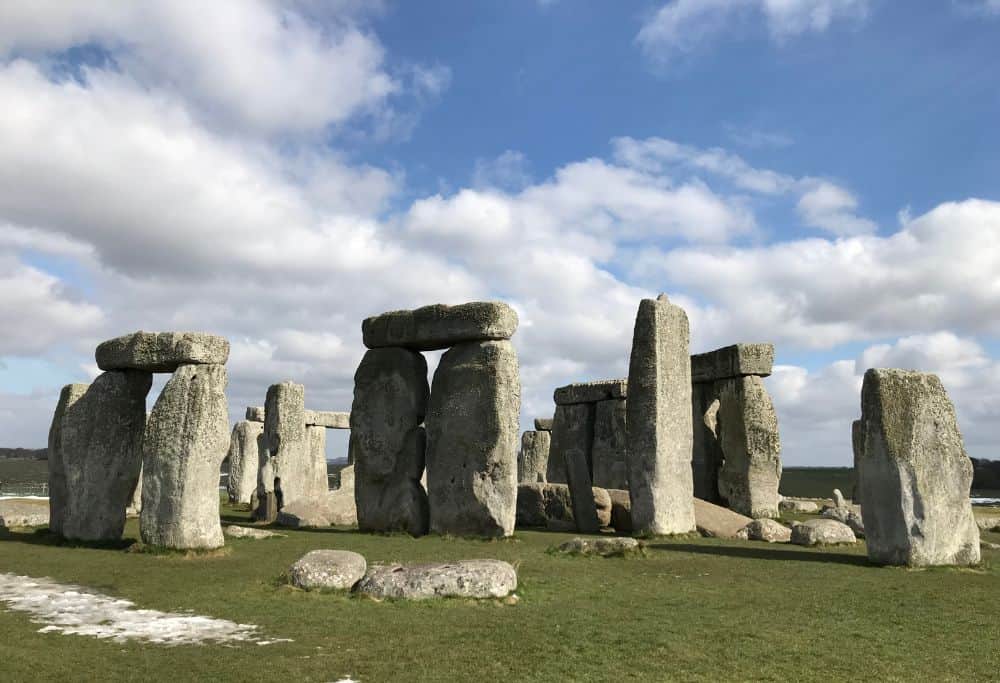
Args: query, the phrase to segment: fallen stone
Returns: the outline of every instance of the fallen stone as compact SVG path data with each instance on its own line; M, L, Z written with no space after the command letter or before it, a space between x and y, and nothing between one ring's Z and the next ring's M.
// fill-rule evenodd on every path
M354 463L355 496L359 529L363 531L405 531L415 536L427 533L429 516L427 495L420 481L425 465L426 435L423 427L429 395L426 361L420 353L399 348L367 350L355 374L354 396L350 419L351 427L349 461Z
M545 482L551 442L550 432L529 430L524 432L521 437L521 447L518 457L518 483L526 483Z
M771 543L785 543L790 542L792 530L773 519L765 518L753 520L738 533L738 537L743 540L765 541Z
M264 529L260 529L233 525L229 525L224 528L224 535L233 538L241 538L257 540L272 538L283 538L287 535Z
M551 521L572 523L573 519L571 502L568 485L563 484L541 483L520 483L518 487L516 505L516 527L548 527Z
M779 509L787 512L808 514L811 513L817 513L821 510L816 502L812 501L789 498L784 498L779 503Z
M50 519L48 506L45 500L17 499L0 500L0 527L7 528L47 526Z
M752 519L726 508L693 497L693 505L695 514L697 530L702 536L729 539L739 538L739 532L750 523Z
M732 344L710 352L690 356L692 382L699 383L708 382L745 376L755 376L766 377L772 373L775 346L769 343Z
M220 336L196 332L150 332L138 331L99 343L95 354L98 367L103 370L141 370L147 372L174 372L179 366L187 364L215 364L224 365L228 359L230 348L228 340Z
M991 550L993 551L1000 550L1000 544L990 542L986 541L981 541L980 543L981 549L986 550Z
M824 518L811 520L793 525L790 543L806 546L823 545L855 544L856 540L854 533L846 524L833 519Z
M431 531L443 534L487 536L510 536L513 532L516 514L517 452L520 405L520 384L518 360L514 347L509 341L480 341L455 345L443 355L434 374L426 421L427 439L427 481Z
M245 417L246 420L254 422L265 423L265 407L261 406L256 407L247 407Z
M614 556L623 556L641 553L642 546L636 539L624 537L600 538L591 538L585 539L577 537L564 542L554 549L558 552L576 555L609 557Z
M340 550L321 549L308 552L289 568L289 580L295 586L308 590L328 589L333 590L349 590L364 576L367 569L367 562L363 556L355 552Z
M394 311L365 319L362 324L363 342L367 348L401 347L419 351L442 349L469 342L510 339L517 329L518 317L513 308L502 302L472 302L455 306L438 304L411 310Z
M61 535L63 531L63 522L69 495L67 487L62 440L62 425L66 411L84 395L89 387L88 384L77 383L65 385L62 389L52 420L48 437L48 480L50 511L49 526L52 532Z
M973 469L964 447L953 407L938 377L932 374L892 369L870 369L865 374L862 391L862 423L864 446L861 457L860 501L863 511L869 561L878 564L917 566L946 565L972 566L980 561L979 533L969 498Z
M987 532L1000 532L1000 517L976 517L976 524L980 531Z
M278 526L290 528L315 528L331 526L331 521L325 496L321 499L300 499L284 506L277 514L275 522Z
M540 431L552 431L553 419L549 418L535 418L534 422L535 430Z
M636 319L629 367L627 413L628 433L627 460L632 519L634 532L658 535L687 533L696 530L693 501L693 477L691 465L693 438L691 364L689 354L689 324L685 310L669 303L664 294L656 300L641 300Z
M310 426L324 427L330 429L350 429L350 412L325 411L305 410L305 425Z
M595 404L594 430L592 452L593 486L627 490L627 440L626 415L627 411L626 400L604 400Z
M576 530L585 533L597 533L601 527L596 514L596 506L593 498L590 471L592 453L595 407L590 403L556 405L550 458L562 461L565 465L565 470L571 496Z
M230 445L227 457L229 462L229 475L227 483L227 493L231 503L249 503L257 485L259 461L259 443L262 437L264 428L262 423L245 420L239 422L234 426L230 439Z
M355 591L376 598L407 599L416 600L446 597L456 597L482 599L506 597L517 588L517 577L515 569L509 563L498 560L482 559L433 564L405 565L393 564L370 567L364 577L355 587Z
M227 374L224 365L182 365L166 383L150 414L143 443L143 481L140 531L143 542L150 545L178 549L211 549L224 545L219 513L219 470L229 448L228 404L225 393Z
M554 402L558 405L563 405L583 403L595 403L601 401L613 399L623 399L627 397L627 379L612 379L581 383L576 383L557 388L554 392Z

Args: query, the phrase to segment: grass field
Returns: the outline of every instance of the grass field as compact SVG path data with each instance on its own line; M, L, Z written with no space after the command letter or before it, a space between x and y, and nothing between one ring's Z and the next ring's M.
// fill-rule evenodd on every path
M46 460L8 459L0 459L0 482L13 484L30 483L46 483L48 478L48 464Z
M823 550L698 538L652 542L646 557L603 559L556 556L545 551L572 534L519 531L514 539L500 542L433 537L379 536L340 530L288 531L288 537L263 541L229 540L225 555L193 557L54 545L44 534L6 532L0 539L0 571L73 582L134 601L140 607L195 613L259 625L267 636L294 639L286 643L165 647L133 642L121 644L84 637L41 633L25 614L0 611L0 676L5 680L219 680L334 681L346 676L363 681L430 680L828 680L841 678L873 680L982 680L995 678L1000 670L1000 614L1000 552L986 551L982 568L915 571L867 566L862 547ZM279 577L303 552L322 547L356 550L371 562L439 560L490 557L508 560L519 567L518 604L448 600L422 603L380 602L345 595L305 593L282 584ZM245 522L248 513L225 507L226 522ZM126 536L137 537L136 521L129 520Z

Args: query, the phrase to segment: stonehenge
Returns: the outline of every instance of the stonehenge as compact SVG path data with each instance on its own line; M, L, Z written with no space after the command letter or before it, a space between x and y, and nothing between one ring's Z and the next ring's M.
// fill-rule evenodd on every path
M894 369L868 369L863 381L857 455L860 466L858 483L869 561L882 565L902 565L916 567L939 565L974 565L980 562L980 540L969 497L973 468L965 450L953 407L939 378L933 374Z
M546 472L551 443L551 435L549 431L535 430L523 431L521 439L521 447L518 457L517 469L518 473L517 483L546 482Z
M227 484L227 493L231 503L250 503L257 485L259 460L259 443L263 435L263 422L244 420L237 423L233 428L227 457L229 461L229 476Z

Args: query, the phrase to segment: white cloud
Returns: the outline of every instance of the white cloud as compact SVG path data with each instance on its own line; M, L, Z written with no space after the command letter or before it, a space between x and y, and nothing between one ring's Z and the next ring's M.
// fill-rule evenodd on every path
M854 212L858 206L857 199L845 189L827 181L816 181L799 199L797 209L804 222L808 225L820 228L836 235L855 235L875 232L877 226L872 221L856 216Z

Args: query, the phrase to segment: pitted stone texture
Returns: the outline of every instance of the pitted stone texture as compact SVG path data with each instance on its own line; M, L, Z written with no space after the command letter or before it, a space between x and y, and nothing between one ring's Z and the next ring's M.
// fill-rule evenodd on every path
M426 421L427 437L427 478L431 530L437 533L484 536L508 536L514 531L517 478L517 444L519 431L520 387L518 360L514 347L509 341L484 341L457 345L443 355L434 376Z
M944 565L973 565L980 561L979 537L969 497L973 468L965 450L952 405L937 375L894 369L869 369L865 374L862 391L862 424L864 444L861 460L860 501L862 505L869 560L877 564L917 566Z
M513 308L502 302L472 302L455 306L439 304L416 309L389 312L364 320L362 325L363 343L367 348L401 347L421 351L444 349L467 342L510 339L517 329L518 317Z
M179 368L165 385L150 414L143 445L143 481L140 529L142 540L151 545L179 549L217 548L224 544L220 521L218 484L220 467L228 451L230 437L226 394L227 374L224 365L184 365Z
M718 412L720 405L715 383L701 383L692 385L693 450L692 455L693 489L695 497L717 504L724 503L719 491L719 475L724 459L721 445L716 435Z
M329 489L328 471L326 457L326 427L307 424L306 431L309 448L304 474L304 485L301 498L306 499L323 498Z
M305 424L308 426L317 426L332 429L350 429L350 412L328 411L305 410Z
M278 511L275 523L279 526L293 528L313 528L331 526L331 521L325 494L322 498L313 499L302 498L287 505Z
M985 532L1000 532L1000 517L995 516L991 517L987 516L988 517L980 517L976 518L976 524L980 531Z
M568 486L564 484L540 483L523 483L518 485L516 509L516 526L521 527L549 527L551 521L560 524L573 522L572 506Z
M718 390L720 403L717 415L717 433L725 460L719 474L719 490L731 509L755 518L778 517L778 488L781 475L780 446L777 419L771 400L759 376L747 376L720 382Z
M313 469L311 464L309 439L305 425L304 386L290 381L286 381L269 386L266 396L264 429L261 441L260 464L258 475L258 497L261 504L255 517L264 521L274 521L273 517L267 517L271 510L270 497L274 494L276 481L280 479L280 487L285 505L313 494L311 477Z
M364 576L367 569L367 562L363 556L354 552L341 550L321 549L308 552L289 568L289 579L293 585L308 590L326 589L333 590L346 590L351 588Z
M754 520L748 524L738 533L738 537L743 540L747 540L764 541L770 543L786 543L791 541L791 529L772 519L764 518Z
M558 405L565 405L583 403L594 403L614 399L623 399L627 397L627 379L611 379L582 383L576 383L557 388L554 392L554 402Z
M359 528L363 531L406 531L414 536L427 533L429 512L426 492L420 481L425 465L426 436L422 424L425 417L429 395L426 361L420 353L399 348L367 350L356 372L352 411L349 460L354 463L356 512Z
M245 417L246 420L254 422L265 423L265 407L261 406L257 406L255 407L247 407Z
M32 527L49 525L50 517L48 507L44 501L32 499L9 499L0 501L0 528Z
M545 482L551 442L550 432L529 430L523 433L521 439L521 447L518 459L518 483L526 483Z
M483 599L506 597L517 588L517 575L513 566L500 560L482 559L433 564L407 565L391 564L370 567L364 577L355 587L355 591L377 598L406 599L416 600L445 597L457 597Z
M731 539L739 538L739 533L752 519L724 507L694 498L693 503L695 514L697 531L703 536Z
M627 489L627 439L626 418L627 408L625 399L596 402L592 454L593 485L600 487L619 489Z
M814 501L789 498L780 499L779 506L779 510L796 513L816 513L820 511L819 505Z
M616 556L623 556L641 553L641 544L634 538L619 537L586 539L577 537L558 545L556 550L563 553L576 555L609 557Z
M585 533L597 533L600 528L593 497L591 475L595 411L595 406L591 403L557 405L554 420L550 458L560 460L564 463L571 496L576 530Z
M766 377L772 373L775 346L769 343L753 343L751 344L737 344L721 348L707 353L692 355L690 359L692 381L696 383L708 382L745 376L755 376Z
M553 424L553 419L549 418L535 418L534 422L535 430L538 431L551 431Z
M263 423L244 420L236 424L232 431L228 455L229 465L229 475L227 483L227 491L230 502L235 503L249 503L257 485L259 461L259 440L263 433Z
M828 506L821 509L821 517L834 519L847 525L854 533L857 538L865 538L865 531L862 517L859 511L846 506L842 507Z
M795 525L792 529L790 543L806 546L852 544L856 543L856 537L848 526L836 520L823 518L811 520Z
M57 526L65 538L89 541L115 540L120 538L124 528L127 507L138 479L142 461L143 435L146 423L145 400L152 381L151 373L135 371L111 371L100 374L78 400L64 406L61 423L58 454L65 479L64 502L59 502L56 491L50 491L50 503ZM217 468L215 484L219 481Z
M68 496L62 439L62 426L66 411L84 395L90 386L86 384L67 384L62 388L52 420L48 437L48 479L50 512L49 517L49 527L52 532L60 535L64 532L62 525L68 501Z
M656 300L646 299L640 303L635 325L629 368L627 412L628 434L628 476L634 532L650 534L674 534L691 532L696 528L693 503L692 442L691 362L689 355L689 326L686 313L662 295Z
M595 503L595 510L597 517L599 526L603 528L609 526L611 522L612 508L613 507L612 500L607 489L600 487L592 487L592 493Z
M224 533L225 536L233 538L240 538L258 540L273 538L283 538L287 535L272 531L261 529L233 525L225 526Z
M140 370L148 372L173 372L182 364L226 364L230 349L229 341L221 336L196 332L150 332L138 331L100 343L95 354L98 367L103 370Z

